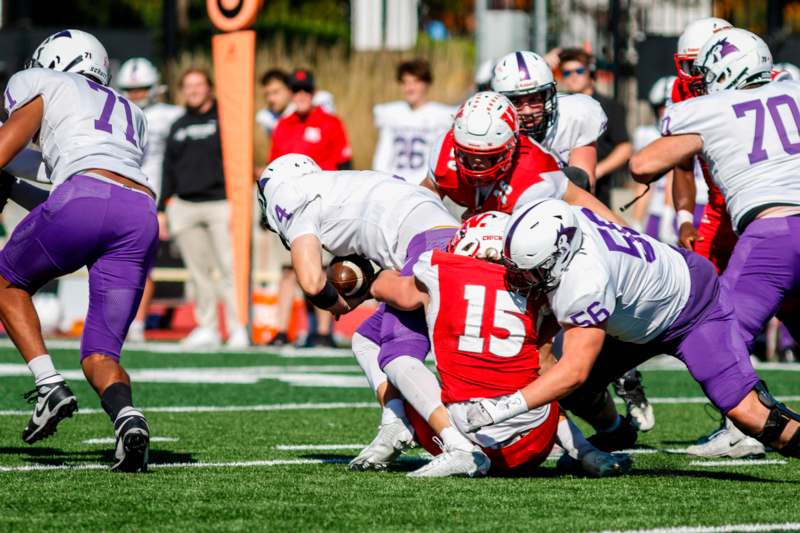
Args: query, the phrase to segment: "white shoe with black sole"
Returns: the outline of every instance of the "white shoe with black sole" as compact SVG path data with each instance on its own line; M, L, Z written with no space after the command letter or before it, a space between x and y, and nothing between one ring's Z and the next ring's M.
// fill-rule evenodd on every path
M44 439L54 434L60 421L73 415L78 409L77 399L65 382L61 381L56 383L41 385L25 394L24 398L30 403L35 403L33 413L27 425L22 434L22 438L26 443L31 444Z
M148 466L149 444L150 434L147 422L143 414L138 410L132 407L125 407L118 415L114 424L116 437L115 462L111 469L112 471L127 472L146 472Z

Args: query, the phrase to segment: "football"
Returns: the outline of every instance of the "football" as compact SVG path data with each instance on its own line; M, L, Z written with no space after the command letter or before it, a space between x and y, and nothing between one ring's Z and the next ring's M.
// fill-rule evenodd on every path
M366 258L356 255L348 255L350 256L335 257L330 263L327 269L327 275L328 279L336 288L339 293L346 298L351 298L363 296L368 289L375 276L375 270L371 262Z

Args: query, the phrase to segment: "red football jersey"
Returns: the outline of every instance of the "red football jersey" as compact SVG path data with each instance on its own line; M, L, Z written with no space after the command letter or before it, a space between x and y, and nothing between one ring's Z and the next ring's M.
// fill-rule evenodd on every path
M499 211L510 214L521 194L534 186L541 189L541 198L556 197L560 199L566 189L567 179L555 158L537 143L521 134L517 153L512 164L512 168L509 175L491 185L478 189L457 171L455 160L453 133L451 129L440 142L431 159L431 174L439 190L457 204L467 208L470 212Z
M536 313L526 297L506 289L504 266L480 260L434 250L421 255L414 269L415 277L428 288L430 299L427 319L432 348L442 383L442 402L447 403L465 401L475 398L492 397L514 393L537 378L539 374L539 356L536 344Z

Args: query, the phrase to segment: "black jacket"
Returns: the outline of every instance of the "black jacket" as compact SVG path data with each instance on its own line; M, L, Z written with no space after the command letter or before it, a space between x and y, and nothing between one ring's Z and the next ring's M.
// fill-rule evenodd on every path
M189 110L172 125L167 139L163 164L162 190L158 210L163 210L167 200L174 195L186 201L197 202L221 200L226 198L218 120L218 112L216 102L208 112L202 114Z

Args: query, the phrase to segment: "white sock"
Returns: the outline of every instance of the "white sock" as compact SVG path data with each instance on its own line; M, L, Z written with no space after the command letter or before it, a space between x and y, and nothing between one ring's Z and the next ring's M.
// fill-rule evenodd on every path
M475 445L455 428L451 426L446 428L441 432L440 436L446 448L451 449L471 450Z
M593 445L587 440L580 429L568 418L563 418L559 423L557 427L557 443L574 459L579 459L587 452L591 449L593 449Z
M435 375L425 366L423 362L411 356L400 356L393 360L384 367L384 371L391 382L400 392L405 399L424 419L428 420L435 409L442 405L441 398L441 389Z
M378 354L381 348L375 343L356 332L352 338L352 350L358 363L365 375L369 384L375 393L381 385L387 381L387 376L380 368L378 360Z
M64 381L63 377L55 369L51 358L49 354L43 354L32 359L28 364L30 370L34 377L36 386L47 385Z
M399 420L407 422L405 411L405 405L403 399L396 398L387 402L383 408L382 415L381 424L387 424Z

